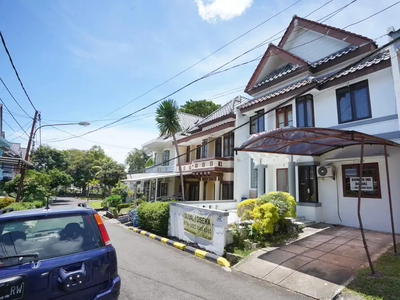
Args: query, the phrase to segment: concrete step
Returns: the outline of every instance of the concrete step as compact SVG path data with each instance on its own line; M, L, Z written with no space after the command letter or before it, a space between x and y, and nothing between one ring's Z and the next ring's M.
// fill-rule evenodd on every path
M316 223L314 222L316 221L312 221L303 219L301 220L296 219L292 221L294 225L298 226L302 228L310 226Z

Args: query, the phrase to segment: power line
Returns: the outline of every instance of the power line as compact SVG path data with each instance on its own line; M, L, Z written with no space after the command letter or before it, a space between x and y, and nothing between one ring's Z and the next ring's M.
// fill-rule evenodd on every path
M14 116L9 110L5 103L4 102L0 96L0 100L3 104L14 120L19 126L21 129L28 137L29 139L29 135L28 134L20 124Z
M104 118L125 107L135 101L139 99L161 86L162 86L177 77L194 67L215 54L241 38L274 18L286 11L297 4L303 0L299 0L294 3L272 16L263 21L245 32L229 42L220 47L208 55L180 72L156 86L140 95L122 106L107 114L100 118L99 120ZM333 1L334 0L330 0L328 3Z
M30 103L36 112L36 109L29 96L21 80L17 70L15 66L9 51L7 47L3 36L1 31L0 30L0 35L2 42L2 43L7 54L11 64L14 70L18 80L24 92Z
M14 96L9 89L1 77L0 76L0 80L12 98L17 104L26 115L30 118L31 118L30 116L24 109L20 104L15 98Z
M223 67L229 64L235 60L252 51L261 46L262 42L256 46L238 56L214 70L201 77L194 80L185 85L177 90L162 98L152 102L146 106L131 113L114 121L102 126L98 128L87 132L77 137L81 137L100 130L106 127L108 127L123 120L160 102L168 98L191 85L210 76L218 74L229 70L237 66L234 66L223 70L219 70ZM333 17L335 15L353 3L358 0L354 0L347 4L336 10L332 13L328 14L329 18ZM67 140L74 138L75 137L70 137L72 138L67 138L58 140L53 142L59 142ZM255 61L259 58L257 58L250 61L251 62ZM277 36L276 34L271 37ZM326 2L323 6L327 4ZM310 43L307 42L303 44ZM242 63L241 65L246 64ZM296 38L292 39L293 40Z

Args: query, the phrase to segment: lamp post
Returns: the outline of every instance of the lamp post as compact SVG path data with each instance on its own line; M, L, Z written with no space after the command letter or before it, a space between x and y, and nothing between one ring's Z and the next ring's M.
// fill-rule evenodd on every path
M40 129L44 127L50 127L65 126L76 125L85 126L89 126L90 124L89 122L83 121L81 122L68 123L54 124L46 124L39 127L35 129L34 133L32 139L33 137L32 153L34 150L35 142L34 142L36 134L36 132Z

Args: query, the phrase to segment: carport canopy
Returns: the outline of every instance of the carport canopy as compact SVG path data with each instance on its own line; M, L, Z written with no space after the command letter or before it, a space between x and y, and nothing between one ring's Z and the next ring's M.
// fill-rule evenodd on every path
M385 139L359 132L325 128L283 128L254 134L245 142L239 147L235 148L235 151L260 152L293 155L319 156L334 150L350 146L361 145L362 142L367 145L384 145L400 147L398 143Z
M391 146L400 147L398 143L385 139L359 132L325 128L283 128L254 134L245 142L239 147L234 149L235 151L260 152L289 155L320 156L331 151L351 146L360 146L359 182L362 182L364 150L364 145L383 145L384 149L389 201L390 214L394 251L396 254L397 252L393 214L393 210L391 197L390 180L387 155L387 146ZM375 272L369 252L364 232L361 215L361 184L359 184L358 191L358 217L364 246L372 274Z

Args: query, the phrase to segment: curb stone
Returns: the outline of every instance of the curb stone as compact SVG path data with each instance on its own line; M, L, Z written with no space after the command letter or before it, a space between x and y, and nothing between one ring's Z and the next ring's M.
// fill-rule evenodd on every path
M181 250L192 254L198 257L218 264L226 267L230 267L229 261L224 258L210 253L206 251L194 248L195 247L188 246L182 243L178 242L165 238L159 236L138 228L129 226L124 228L137 233L149 237L160 242L164 244L169 245Z

